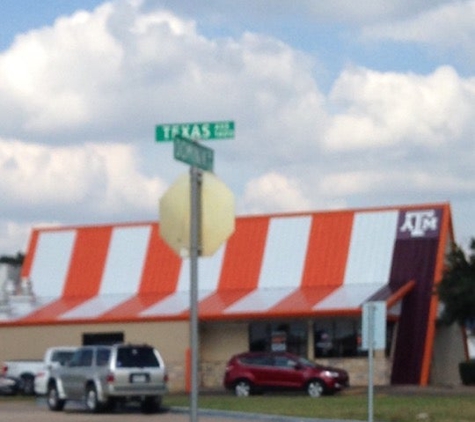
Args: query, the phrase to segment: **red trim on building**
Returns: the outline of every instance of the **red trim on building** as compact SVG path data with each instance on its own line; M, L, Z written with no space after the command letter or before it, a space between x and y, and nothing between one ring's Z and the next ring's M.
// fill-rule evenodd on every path
M428 326L425 343L420 379L420 385L424 386L428 385L429 381L433 347L435 336L436 323L438 310L439 300L434 287L439 283L443 275L445 263L445 256L448 251L449 244L447 243L453 241L453 231L449 204L445 204L443 207L443 219L440 230L437 255L433 285L433 293L431 298L428 319Z

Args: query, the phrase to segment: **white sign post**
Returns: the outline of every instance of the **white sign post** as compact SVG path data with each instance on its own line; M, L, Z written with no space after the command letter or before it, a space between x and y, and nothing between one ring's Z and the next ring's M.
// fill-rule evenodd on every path
M362 350L368 350L368 421L373 422L374 418L374 406L373 402L374 394L374 351L377 350L385 349L386 345L386 303L383 301L375 301L371 302L368 302L363 305L362 324Z

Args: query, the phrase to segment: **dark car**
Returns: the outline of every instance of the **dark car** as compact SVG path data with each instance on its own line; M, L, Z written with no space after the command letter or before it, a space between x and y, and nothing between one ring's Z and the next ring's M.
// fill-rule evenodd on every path
M318 397L324 394L332 394L349 386L349 376L346 370L319 365L304 358L285 352L248 352L233 356L229 361L226 367L224 379L224 385L226 389L233 390L237 396L247 396L251 394L268 390L304 390L312 397Z
M19 379L11 377L0 375L0 395L16 395L20 390L20 385L21 383Z

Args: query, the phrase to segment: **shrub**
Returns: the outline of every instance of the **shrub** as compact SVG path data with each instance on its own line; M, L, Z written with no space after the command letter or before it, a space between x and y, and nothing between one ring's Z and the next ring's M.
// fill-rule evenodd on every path
M463 385L471 385L475 384L475 359L471 359L473 360L464 361L459 363L459 371Z

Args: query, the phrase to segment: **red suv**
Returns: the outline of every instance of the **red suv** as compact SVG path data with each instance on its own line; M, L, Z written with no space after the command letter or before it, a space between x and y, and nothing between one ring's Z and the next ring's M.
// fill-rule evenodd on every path
M224 379L224 385L226 389L233 390L237 396L248 396L254 393L269 390L304 390L312 397L318 397L324 394L332 394L349 386L349 376L345 370L319 365L304 358L285 352L249 352L233 356L227 364Z

